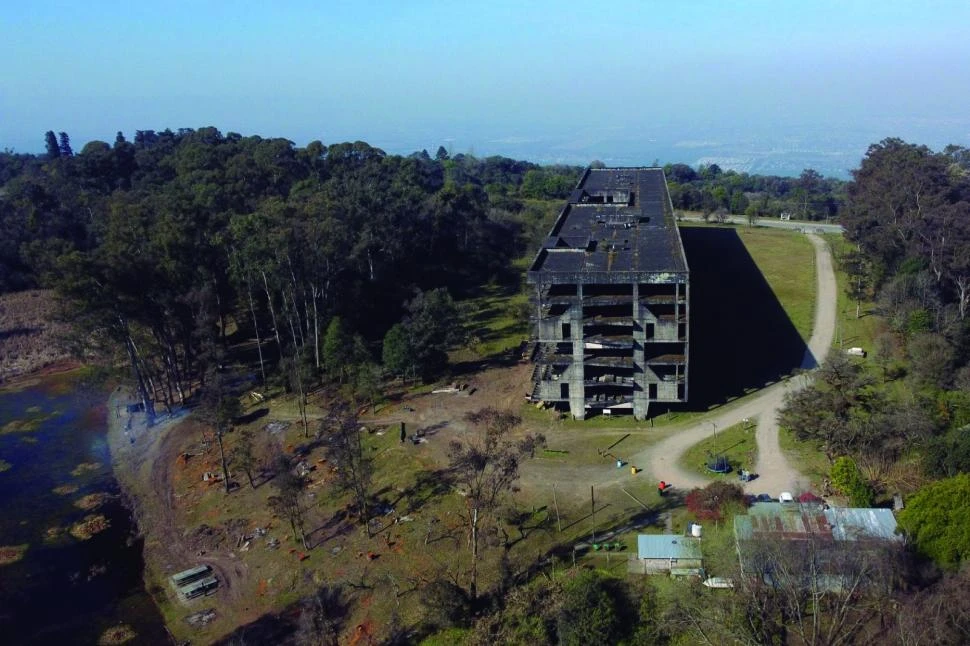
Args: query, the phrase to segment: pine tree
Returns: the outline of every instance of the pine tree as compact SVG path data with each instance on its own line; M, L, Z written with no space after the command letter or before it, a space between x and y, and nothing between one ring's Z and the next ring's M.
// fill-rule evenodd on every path
M63 131L59 133L59 144L60 156L67 157L73 156L73 152L70 143L69 137L67 133Z
M47 131L45 135L46 149L46 154L49 159L54 159L60 157L60 150L56 136L53 131Z

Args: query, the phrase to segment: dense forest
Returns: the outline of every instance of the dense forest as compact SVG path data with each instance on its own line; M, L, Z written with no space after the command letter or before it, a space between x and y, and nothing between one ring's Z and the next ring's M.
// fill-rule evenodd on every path
M489 280L507 281L509 264L542 229L545 210L527 202L533 198L565 197L582 169L547 168L503 158L480 159L439 149L434 159L425 151L406 157L389 155L362 142L296 147L287 140L250 137L206 128L137 132L132 143L119 132L113 144L93 140L75 155L67 134L47 133L47 154L42 156L3 154L0 158L0 223L6 232L0 245L0 291L15 290L39 284L53 287L69 299L76 326L126 353L146 402L183 400L189 383L201 379L218 359L231 323L244 329L244 338L273 341L259 361L265 379L268 367L284 359L306 372L373 363L379 354L373 346L392 325L429 319L443 325L440 307L452 312L451 294L459 298ZM425 375L440 368L440 344L429 331L409 326L409 343L436 347L409 347L399 365ZM327 344L338 356L323 356Z
M664 167L674 208L702 212L705 216L718 213L764 217L778 217L785 214L796 220L827 220L837 218L845 200L845 181L823 177L814 170L806 169L798 178L754 175L729 170L724 172L717 164L703 165L697 169L684 164L669 164Z

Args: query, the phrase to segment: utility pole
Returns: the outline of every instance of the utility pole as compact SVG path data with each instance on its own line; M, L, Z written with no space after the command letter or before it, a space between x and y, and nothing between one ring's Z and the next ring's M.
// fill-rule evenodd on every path
M590 489L591 493L591 509L592 529L592 533L591 544L595 544L595 508L594 487L591 485Z

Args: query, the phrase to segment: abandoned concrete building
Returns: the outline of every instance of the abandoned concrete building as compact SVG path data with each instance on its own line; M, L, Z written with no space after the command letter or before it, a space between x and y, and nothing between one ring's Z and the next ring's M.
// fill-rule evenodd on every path
M662 168L609 168L586 170L528 271L528 282L534 286L534 331L536 346L531 398L567 411L578 420L591 413L631 413L638 419L646 419L651 402L686 402L688 395L689 271Z

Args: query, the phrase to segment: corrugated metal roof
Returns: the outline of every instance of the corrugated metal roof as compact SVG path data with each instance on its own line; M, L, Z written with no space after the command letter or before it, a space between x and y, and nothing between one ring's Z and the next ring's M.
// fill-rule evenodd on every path
M878 508L831 508L824 511L832 527L833 537L837 540L862 540L869 539L902 540L901 536L896 533L897 522L891 510Z
M754 503L746 515L735 516L735 536L741 540L767 536L777 537L790 540L802 540L810 538L839 540L884 539L896 540L896 521L891 511L887 509L861 508L829 508L813 503L771 503Z
M663 534L665 535L638 535L638 558L643 559L701 559L700 539L691 537Z

